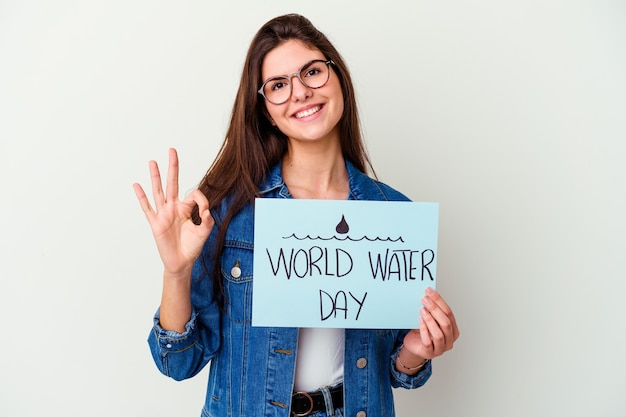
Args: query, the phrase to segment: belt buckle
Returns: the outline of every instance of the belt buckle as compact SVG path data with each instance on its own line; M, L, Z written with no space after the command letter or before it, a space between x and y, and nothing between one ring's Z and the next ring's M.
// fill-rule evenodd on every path
M303 412L298 411L294 411L292 406L292 412L293 416L297 417L301 417L308 416L313 410L314 406L314 402L310 394L306 392L297 392L293 394L293 397L300 396L304 397L308 400L310 405L308 410Z

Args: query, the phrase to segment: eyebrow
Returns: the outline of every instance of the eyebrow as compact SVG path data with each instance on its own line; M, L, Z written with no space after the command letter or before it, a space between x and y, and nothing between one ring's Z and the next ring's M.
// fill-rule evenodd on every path
M266 78L263 78L263 82L265 82L268 80L275 78L280 78L284 77L286 78L290 76L290 75L297 74L299 70L300 70L307 64L317 60L323 61L327 61L328 59L324 57L320 57L322 58L316 58L310 59L299 66L296 71L292 72L288 74L287 73L281 74L272 75Z

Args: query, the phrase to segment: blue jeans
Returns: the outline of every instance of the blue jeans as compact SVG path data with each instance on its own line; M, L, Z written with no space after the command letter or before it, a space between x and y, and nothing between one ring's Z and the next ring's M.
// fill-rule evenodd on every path
M344 416L343 412L343 408L339 408L334 410L334 414L331 415L324 411L320 411L312 413L307 417L342 417Z
M309 415L311 417L344 417L343 408L332 409L332 402L331 398L330 391L333 387L322 387L320 390L324 396L325 401L326 405L326 411L320 411L314 412Z

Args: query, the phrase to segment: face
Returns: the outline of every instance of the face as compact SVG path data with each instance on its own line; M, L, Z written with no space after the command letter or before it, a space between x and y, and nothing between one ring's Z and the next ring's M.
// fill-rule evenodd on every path
M297 141L309 142L334 141L339 141L339 132L338 123L343 114L343 97L339 80L331 65L329 81L322 87L315 89L304 86L299 78L294 76L291 80L293 90L291 96L285 103L277 105L265 100L265 105L274 125L289 138L290 142ZM288 75L298 72L303 65L313 60L324 60L328 59L317 49L311 49L301 42L294 40L289 40L272 50L265 56L262 66L262 79L266 80L272 77Z

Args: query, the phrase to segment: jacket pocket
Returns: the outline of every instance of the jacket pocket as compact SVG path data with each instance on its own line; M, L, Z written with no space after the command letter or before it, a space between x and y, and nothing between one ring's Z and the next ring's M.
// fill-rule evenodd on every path
M251 321L252 299L253 259L253 245L245 242L226 241L221 261L221 272L224 285L225 297L225 309L228 316L233 323L243 324Z

